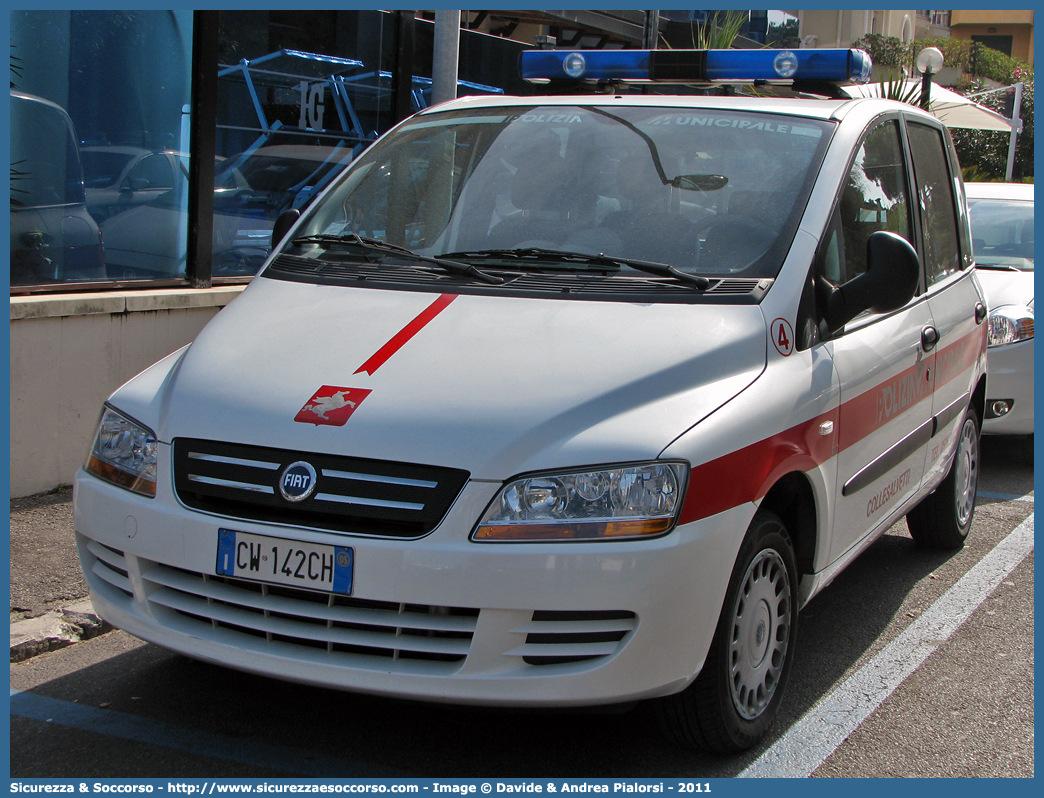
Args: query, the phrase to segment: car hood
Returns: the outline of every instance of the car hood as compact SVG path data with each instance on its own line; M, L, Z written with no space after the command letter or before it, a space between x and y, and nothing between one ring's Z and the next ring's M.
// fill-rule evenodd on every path
M652 459L677 437L751 384L766 367L766 323L757 305L645 304L442 294L314 285L258 278L202 331L194 343L128 383L112 397L111 404L153 428L162 442L187 437L463 468L475 478L500 480L530 470ZM342 425L329 423L349 412ZM328 408L327 423L317 417Z
M1012 304L1031 305L1034 298L1034 272L977 268L976 275L986 295L989 308L994 308Z

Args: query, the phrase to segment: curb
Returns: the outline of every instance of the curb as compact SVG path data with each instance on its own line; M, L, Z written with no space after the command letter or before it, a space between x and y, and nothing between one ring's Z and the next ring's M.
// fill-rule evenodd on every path
M83 599L62 609L51 611L42 616L12 623L10 627L10 662L18 662L98 636L113 629L108 623L95 614L90 599Z

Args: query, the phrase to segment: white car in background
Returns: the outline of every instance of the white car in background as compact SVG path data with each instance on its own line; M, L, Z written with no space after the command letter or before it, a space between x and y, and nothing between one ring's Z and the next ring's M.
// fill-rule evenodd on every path
M87 207L94 218L100 222L153 200L174 188L177 180L188 180L188 155L169 151L153 151L137 147L119 146L86 146L79 149L84 168L84 181Z
M990 310L989 373L984 434L1029 435L1029 448L1032 452L1033 419L1034 327L1034 238L1033 185L1008 183L967 183L966 189L973 240L973 251L981 284L986 292Z

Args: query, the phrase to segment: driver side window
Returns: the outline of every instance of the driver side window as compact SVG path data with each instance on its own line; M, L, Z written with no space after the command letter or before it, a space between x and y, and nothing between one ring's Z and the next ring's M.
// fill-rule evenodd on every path
M834 285L843 284L866 270L867 242L872 233L884 230L894 232L910 241L908 190L897 119L880 123L867 134L852 161L846 183L836 206L820 250L818 274Z

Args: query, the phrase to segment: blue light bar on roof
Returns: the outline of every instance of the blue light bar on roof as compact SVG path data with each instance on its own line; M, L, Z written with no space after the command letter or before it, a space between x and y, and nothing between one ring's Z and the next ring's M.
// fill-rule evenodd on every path
M872 63L866 51L853 49L800 49L793 50L534 50L521 52L519 60L520 77L528 81L540 83L563 80L681 83L733 83L814 81L840 84L869 82Z

